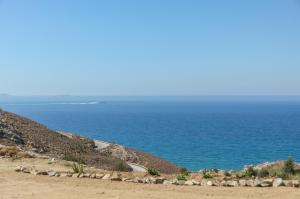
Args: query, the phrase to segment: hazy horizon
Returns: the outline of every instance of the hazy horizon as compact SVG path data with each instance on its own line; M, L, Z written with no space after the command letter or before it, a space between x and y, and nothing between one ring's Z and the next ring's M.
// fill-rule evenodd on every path
M0 33L1 53L0 66L1 75L0 82L0 93L7 93L17 95L62 95L67 94L81 96L215 96L300 95L300 0L235 1L202 1L190 0L140 1L136 0L122 1L53 1L49 0L39 1L13 1L1 0L0 5Z

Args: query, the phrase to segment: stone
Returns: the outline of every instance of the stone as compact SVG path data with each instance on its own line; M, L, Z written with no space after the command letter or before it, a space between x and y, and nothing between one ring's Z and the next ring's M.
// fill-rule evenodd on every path
M203 179L200 184L202 185L200 186L207 186L207 180Z
M143 183L143 180L137 177L132 181L135 183Z
M165 179L164 177L159 177L155 179L155 184L163 184L163 183Z
M262 181L260 185L262 187L271 187L273 184L273 179L266 179Z
M72 178L76 178L80 176L79 175L78 173L74 173L72 176Z
M83 176L85 178L90 178L90 175L92 174L88 173L84 173Z
M256 187L261 187L262 181L257 178L254 180L254 182L253 186Z
M115 173L111 176L110 180L113 181L121 181L121 174L117 174Z
M293 182L290 180L283 180L283 185L289 187L293 187Z
M106 180L110 179L110 174L106 174L101 178L104 180Z
M220 184L220 186L227 186L227 182L224 180L222 180Z
M184 180L177 180L176 185L184 185L186 181Z
M226 186L231 187L238 187L239 186L238 181L234 180L230 180L226 182Z
M240 181L239 179L239 185L243 187L247 186L246 180L241 179Z
M191 180L194 185L200 185L200 182L197 181L193 179Z
M209 186L213 186L213 182L209 180L210 181L207 181L206 185Z
M84 174L82 173L78 175L78 178L83 178L84 176Z
M94 173L90 175L90 178L96 178L96 174Z
M54 171L49 171L47 172L48 176L52 177L55 176L56 172Z
M254 182L251 178L250 180L246 180L246 186L253 187L254 187Z
M17 172L21 172L22 170L22 166L17 166L14 170Z
M48 172L43 170L39 171L36 171L32 174L37 175L48 175Z
M172 182L168 180L164 180L163 185L168 185L172 184Z
M98 179L102 179L104 176L104 174L102 174L96 173L94 178Z
M299 183L300 184L298 180L292 180L293 187L299 187Z
M26 167L22 167L21 171L24 173L31 173L31 169Z
M121 179L121 180L125 182L130 179L125 177Z
M68 173L62 173L61 172L60 177L68 177Z
M194 184L191 180L187 180L185 183L185 185L189 186L193 186Z
M278 178L274 179L273 183L273 187L276 187L283 186L283 182L282 178Z

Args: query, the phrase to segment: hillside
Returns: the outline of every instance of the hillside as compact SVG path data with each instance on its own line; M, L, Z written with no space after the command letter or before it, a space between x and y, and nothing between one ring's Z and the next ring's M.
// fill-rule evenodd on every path
M88 138L77 136L70 137L56 132L34 121L0 109L0 144L4 145L13 146L17 145L24 150L59 158L70 157L76 157L82 159L87 165L109 170L115 170L121 163L129 172L132 168L125 162L133 162L148 167L154 167L165 173L177 173L180 169L179 167L169 162L148 154L122 147L121 153L114 153L111 151L116 151L116 147L112 146L107 149L101 150L97 150L94 141ZM128 154L133 159L122 158L124 153ZM116 145L118 150L121 145Z

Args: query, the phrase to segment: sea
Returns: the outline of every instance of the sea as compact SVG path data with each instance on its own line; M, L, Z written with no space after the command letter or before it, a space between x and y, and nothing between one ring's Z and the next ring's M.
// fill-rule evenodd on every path
M264 162L286 159L291 155L295 161L300 161L300 100L278 100L266 99L262 100L252 99L245 100L215 99L170 99L140 99L130 100L126 99L94 101L34 101L0 102L0 107L7 111L13 112L39 122L54 130L71 132L92 138L120 144L146 152L150 153L193 171L197 171L206 168L210 169L215 168L228 170L235 169L241 169L245 165L256 164Z

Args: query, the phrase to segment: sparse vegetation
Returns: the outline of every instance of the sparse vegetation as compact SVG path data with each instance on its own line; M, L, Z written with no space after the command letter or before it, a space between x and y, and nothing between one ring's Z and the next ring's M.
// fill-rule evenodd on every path
M124 172L128 171L128 167L122 162L121 162L117 163L117 164L114 169L115 171L119 171L119 172L123 171Z
M180 174L182 174L186 176L188 176L190 174L190 170L189 172L186 168L181 168L180 170Z
M284 165L282 169L282 173L288 175L294 175L295 173L294 162L292 157L290 155L288 158L284 163Z
M84 173L84 165L82 164L77 163L73 163L72 168L74 173L76 173L80 174Z
M258 171L257 174L258 177L262 178L270 176L270 174L268 170L266 169L262 169Z
M211 171L207 169L203 169L201 173L202 173L203 178L208 179L208 178L212 178L213 177L210 172Z
M178 175L177 175L176 179L179 180L187 180L186 176L187 177L185 174L180 174Z
M160 176L160 173L157 169L153 168L148 168L147 171L147 173L153 176Z
M243 171L236 174L236 176L240 178L247 177L257 176L257 171L255 170L254 169L252 166L247 167L244 171L243 169Z

